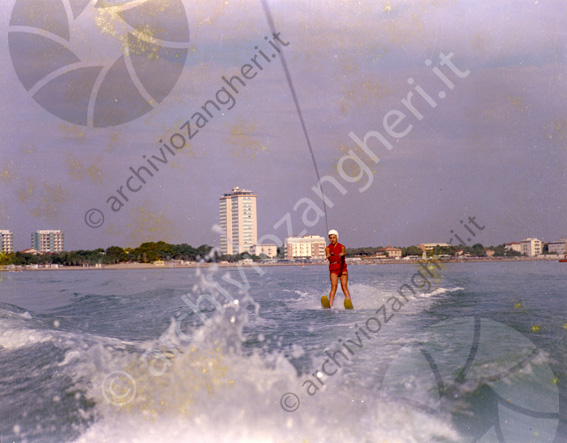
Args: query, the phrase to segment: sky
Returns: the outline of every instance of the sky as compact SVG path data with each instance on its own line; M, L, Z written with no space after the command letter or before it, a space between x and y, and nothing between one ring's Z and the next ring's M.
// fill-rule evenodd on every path
M535 237L547 242L567 237L566 183L567 149L567 65L566 2L557 0L303 1L200 1L162 0L111 1L65 0L8 0L0 3L0 85L1 89L0 228L13 231L15 250L30 248L30 233L39 229L62 229L67 250L136 246L145 241L219 245L219 197L238 186L257 193L258 235L266 243L301 234L326 235L327 229L337 229L346 247L402 246L449 241L455 234L470 244L494 245ZM321 179L326 205L313 189Z

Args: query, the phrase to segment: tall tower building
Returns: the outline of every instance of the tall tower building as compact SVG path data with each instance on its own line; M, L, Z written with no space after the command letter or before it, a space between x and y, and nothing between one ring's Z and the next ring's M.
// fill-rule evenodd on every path
M219 209L220 215L220 224L223 230L221 237L221 253L231 255L246 252L250 253L252 248L257 244L257 221L256 196L252 191L236 187L230 192L220 197Z
M56 253L64 251L64 234L59 230L39 230L31 234L31 240L32 248L42 253L49 252L54 252Z
M12 253L13 251L13 234L11 231L7 230L0 230L0 252L5 253Z

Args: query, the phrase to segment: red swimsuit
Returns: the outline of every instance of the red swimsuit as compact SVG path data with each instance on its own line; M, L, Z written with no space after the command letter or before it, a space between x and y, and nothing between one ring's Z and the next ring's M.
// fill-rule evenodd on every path
M342 272L347 272L347 268L346 263L343 256L338 256L342 251L343 245L337 242L334 246L331 243L328 247L330 253L335 253L329 257L329 271L339 276L339 277L344 273Z

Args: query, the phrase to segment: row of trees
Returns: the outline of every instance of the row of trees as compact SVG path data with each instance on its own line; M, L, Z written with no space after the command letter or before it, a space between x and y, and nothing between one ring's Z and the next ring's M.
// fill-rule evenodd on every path
M217 261L221 258L218 252L208 245L201 245L197 249L187 244L171 244L161 241L159 242L146 242L135 248L123 248L116 246L112 246L106 249L67 251L59 253L48 253L40 255L27 254L19 252L7 254L0 254L0 265L58 264L65 266L76 266L102 264L114 264L127 262L150 263L159 260L167 261L172 260L197 261L202 260L209 261Z

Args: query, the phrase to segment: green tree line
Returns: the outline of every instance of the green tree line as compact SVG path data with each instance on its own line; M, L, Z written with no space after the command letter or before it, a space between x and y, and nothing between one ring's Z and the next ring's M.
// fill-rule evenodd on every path
M159 260L167 261L172 260L197 261L202 260L209 261L219 261L220 255L217 251L213 251L213 247L208 245L201 245L197 249L187 244L170 244L159 240L159 242L146 242L135 248L124 248L117 246L112 246L106 249L67 251L56 253L47 253L36 255L20 252L5 254L0 254L0 265L58 264L65 266L76 266L102 264L113 264L130 262L149 263Z

